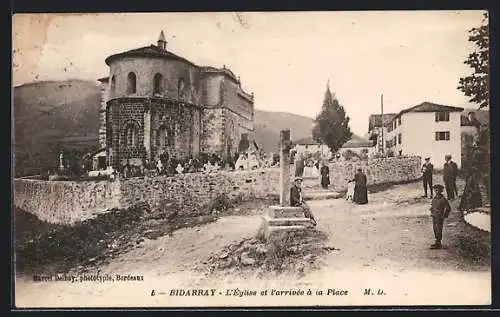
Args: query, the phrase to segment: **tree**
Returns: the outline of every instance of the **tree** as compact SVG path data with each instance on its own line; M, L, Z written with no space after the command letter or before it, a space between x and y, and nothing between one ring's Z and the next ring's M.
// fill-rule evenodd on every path
M463 62L473 69L472 75L460 78L458 89L464 93L466 97L471 97L469 101L479 105L479 109L484 108L489 106L489 35L488 16L486 12L483 17L482 26L469 30L469 41L475 44L476 48L474 52L470 53L467 59Z
M325 95L321 112L317 116L315 120L315 124L312 131L313 139L327 145L334 154L342 145L352 137L352 132L350 131L349 122L350 118L346 114L344 108L330 91L329 85L327 85L327 89Z
M469 41L475 44L476 48L473 52L469 54L468 58L464 63L470 66L473 70L472 75L460 78L458 89L464 93L466 97L472 97L469 101L477 104L479 109L489 107L489 34L488 15L485 13L483 17L482 25L478 27L469 30ZM478 135L472 146L466 152L472 163L470 167L478 173L484 184L488 198L490 198L490 188L489 184L490 180L490 152L489 125L477 126Z

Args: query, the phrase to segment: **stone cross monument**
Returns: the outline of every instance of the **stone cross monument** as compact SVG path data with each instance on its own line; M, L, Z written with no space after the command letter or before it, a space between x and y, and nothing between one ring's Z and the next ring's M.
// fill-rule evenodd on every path
M281 130L280 133L280 206L284 207L290 206L290 149L291 145L290 136L290 130Z
M267 214L262 217L262 224L257 235L258 237L268 241L272 239L279 238L275 241L281 241L280 238L283 234L288 234L292 232L306 230L313 230L310 219L305 217L301 207L290 207L290 190L291 186L290 177L290 151L291 147L290 134L290 130L282 130L280 134L280 182L279 186L280 202L278 206L270 206L267 211Z

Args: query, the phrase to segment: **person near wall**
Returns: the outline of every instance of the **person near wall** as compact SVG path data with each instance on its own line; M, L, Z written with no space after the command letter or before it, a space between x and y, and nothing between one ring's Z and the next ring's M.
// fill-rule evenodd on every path
M429 186L430 192L430 198L434 197L433 196L433 165L434 164L430 163L430 158L426 157L421 169L422 173L422 177L424 190L424 196L422 197L428 197L427 194L427 189Z
M303 155L300 153L298 153L295 157L295 177L302 177L304 172L305 165L305 161Z
M456 163L451 160L452 159L451 155L446 155L445 158L445 162L443 166L443 180L444 182L448 200L454 200L455 196L456 183L456 179L458 175L458 167Z
M358 204L366 204L368 203L367 182L367 178L365 174L363 172L361 168L358 168L356 173L354 177L355 186L354 187L354 191L353 202L357 203Z
M310 219L311 223L316 227L317 223L313 214L311 210L307 204L303 201L302 196L302 190L301 186L302 182L302 178L300 177L295 177L294 181L294 185L291 187L290 192L290 205L293 207L299 207L301 208L303 212L305 217Z
M327 163L323 162L322 165L320 172L321 176L321 184L322 188L327 189L330 184L330 180L329 173L330 175L329 167L325 164Z
M462 195L459 206L458 205L458 210L465 211L473 209L478 207L482 207L483 203L482 202L482 197L479 185L478 175L479 175L477 168L472 167L469 172L463 194Z

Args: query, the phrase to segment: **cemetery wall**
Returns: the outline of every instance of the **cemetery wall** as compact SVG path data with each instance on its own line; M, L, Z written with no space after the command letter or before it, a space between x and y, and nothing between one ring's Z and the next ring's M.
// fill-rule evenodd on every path
M83 182L15 179L14 205L49 222L69 224L89 218L108 209L128 207L136 203L145 202L152 205L161 200L168 200L178 205L180 215L206 213L213 211L207 206L223 193L229 198L240 198L244 200L255 198L261 198L279 194L279 168L271 168L262 170L206 173L190 173L168 177L164 176L135 178L111 182L105 181ZM337 162L330 164L332 190L344 190L347 184L346 179L353 177L356 169L360 167L365 171L369 185L416 180L420 178L420 157L394 158L352 162ZM292 165L290 170L293 181L294 169ZM319 179L313 181L319 186Z
M51 181L31 179L15 179L14 184L14 206L36 215L39 219L52 223L69 224L91 218L97 214L105 212L108 209L119 207L120 197L120 187L118 182L100 181Z

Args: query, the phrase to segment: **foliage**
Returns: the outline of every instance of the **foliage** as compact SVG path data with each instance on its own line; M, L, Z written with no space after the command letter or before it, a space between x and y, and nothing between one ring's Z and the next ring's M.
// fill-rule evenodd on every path
M378 134L374 133L372 133L369 138L369 140L373 142L374 145L377 145L378 141Z
M476 48L474 52L470 53L467 60L463 62L473 69L473 73L468 76L460 78L458 89L464 93L467 97L471 97L469 101L478 104L480 109L489 106L489 35L488 16L485 12L483 20L483 24L479 27L472 28L469 32L469 41L475 44Z
M343 144L349 140L352 136L352 132L350 131L349 122L350 118L346 114L344 108L334 96L331 92L329 86L327 86L321 112L317 115L312 132L314 139L325 144L334 152L341 148Z
M464 63L470 66L473 70L472 75L460 78L458 89L464 93L467 97L471 97L469 101L478 104L479 109L489 107L489 34L488 15L485 13L483 17L482 25L469 30L470 35L468 41L474 43L475 47L475 51L469 54L468 58ZM487 193L489 197L490 193L489 189L490 167L490 153L489 126L478 126L478 136L474 143L467 151L466 160L471 162L471 166L478 172L483 180L484 185L488 188Z
M349 149L342 153L343 158L348 161L352 160L354 157L359 158L360 158L359 154Z

